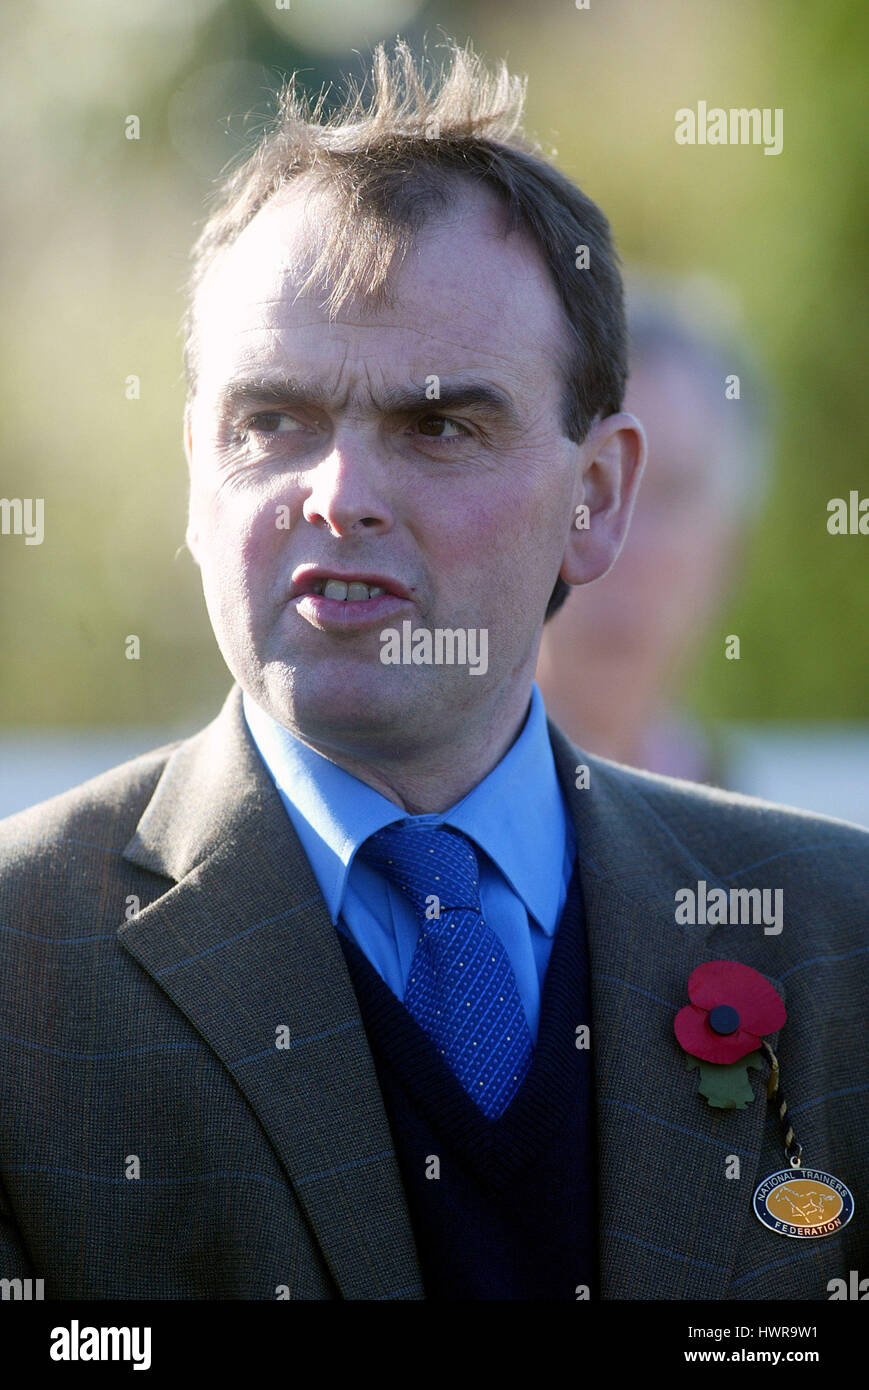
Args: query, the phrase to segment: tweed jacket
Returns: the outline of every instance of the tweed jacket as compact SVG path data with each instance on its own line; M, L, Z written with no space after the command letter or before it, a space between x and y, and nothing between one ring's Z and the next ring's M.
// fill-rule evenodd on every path
M194 737L147 754L0 824L0 1280L42 1278L47 1299L416 1300L425 1296L393 1143L358 1007L337 938L312 871L246 726L236 685L215 721ZM827 1299L827 1281L869 1271L869 1107L866 1046L869 835L847 824L623 768L581 753L550 723L550 739L577 833L590 962L599 1192L600 1288L604 1299ZM788 1022L772 1039L804 1160L848 1183L856 1199L856 1217L833 1238L793 1240L765 1228L751 1210L759 1179L787 1165L763 1072L749 1072L756 1099L743 1109L712 1109L672 1032L693 968L711 959L739 960L766 974L785 1000ZM679 924L675 894L700 885L782 890L783 920L778 933L757 923Z

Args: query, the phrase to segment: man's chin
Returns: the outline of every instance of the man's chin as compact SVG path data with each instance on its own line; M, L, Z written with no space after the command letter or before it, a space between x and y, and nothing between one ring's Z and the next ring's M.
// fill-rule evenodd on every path
M418 680L395 678L397 672L380 670L372 679L368 673L341 671L323 679L296 668L282 678L274 672L269 673L265 690L267 712L278 722L307 741L326 744L383 746L412 740L420 734L430 716L432 694Z

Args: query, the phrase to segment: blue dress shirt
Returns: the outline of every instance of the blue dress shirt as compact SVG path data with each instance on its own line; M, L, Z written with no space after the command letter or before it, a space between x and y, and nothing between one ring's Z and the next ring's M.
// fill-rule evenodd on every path
M479 855L481 903L485 918L502 941L512 964L533 1040L537 1037L541 989L574 865L576 844L571 818L557 777L542 697L535 683L522 732L492 771L459 801L442 813L408 817L396 804L292 735L245 694L243 706L250 733L273 779L323 895L334 926L343 925L396 996L403 1000L410 967L420 928L409 900L377 871L355 857L367 837L389 824L409 819L434 825L449 825L470 837Z

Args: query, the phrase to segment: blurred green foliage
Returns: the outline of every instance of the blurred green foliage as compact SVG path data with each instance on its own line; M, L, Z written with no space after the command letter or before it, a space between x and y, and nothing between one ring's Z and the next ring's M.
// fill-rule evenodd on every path
M869 11L855 0L711 4L614 0L580 12L569 2L427 5L391 0L365 7L367 29L344 0L276 12L263 0L197 0L180 7L158 0L138 11L98 0L69 7L29 6L7 14L2 103L6 169L0 188L6 237L0 268L5 306L0 397L3 422L1 496L46 498L46 542L29 548L20 537L0 537L0 723L22 724L194 724L213 713L230 680L212 638L192 560L183 546L186 482L181 444L182 389L179 326L188 252L212 178L267 117L277 76L298 67L313 90L349 71L360 77L371 41L396 33L437 43L439 27L529 76L528 127L609 214L625 262L649 270L708 271L733 286L743 305L748 335L776 387L776 481L751 538L744 577L711 637L690 696L701 715L747 719L855 719L866 718L867 538L828 536L826 500L869 489L864 441L866 337L865 75ZM702 101L725 107L782 107L784 153L770 159L757 147L678 147L673 138L675 109ZM724 633L741 635L741 661L722 660ZM141 638L142 660L124 659L124 638L133 632ZM133 112L141 119L141 140L124 139L124 119ZM141 399L126 400L125 381L140 376Z

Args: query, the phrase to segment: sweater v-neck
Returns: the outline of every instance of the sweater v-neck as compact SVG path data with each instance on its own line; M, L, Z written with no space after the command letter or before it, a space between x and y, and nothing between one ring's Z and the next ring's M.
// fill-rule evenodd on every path
M497 1188L506 1188L544 1152L551 1138L565 1118L576 1083L576 1032L578 1025L591 1023L583 1014L588 990L579 868L575 865L543 985L538 1040L529 1069L507 1109L495 1120L485 1117L442 1058L438 1049L345 931L338 933L352 979L376 1065L385 1065L438 1133L442 1134L465 1164Z

